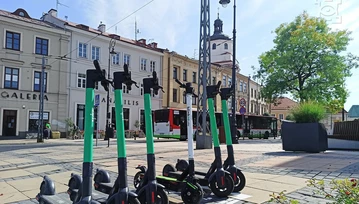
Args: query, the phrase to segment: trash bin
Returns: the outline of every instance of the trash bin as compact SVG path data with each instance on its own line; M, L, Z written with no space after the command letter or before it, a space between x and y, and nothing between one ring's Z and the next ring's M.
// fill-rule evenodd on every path
M219 138L220 144L222 144L226 143L225 133L224 126L219 126Z
M60 139L60 135L61 135L59 131L52 131L52 139Z

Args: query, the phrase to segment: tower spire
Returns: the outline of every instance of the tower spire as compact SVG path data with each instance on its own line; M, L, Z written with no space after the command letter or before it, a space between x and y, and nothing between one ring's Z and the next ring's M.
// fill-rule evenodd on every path
M217 17L219 20L219 8L220 10L219 6L218 9Z

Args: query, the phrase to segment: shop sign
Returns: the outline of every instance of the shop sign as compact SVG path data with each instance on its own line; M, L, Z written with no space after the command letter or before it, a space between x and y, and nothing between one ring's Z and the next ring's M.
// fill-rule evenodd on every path
M1 98L10 98L15 99L32 100L40 100L40 94L30 93L15 93L17 92L10 93L6 91L2 91L0 94ZM48 101L48 99L47 95L44 95L44 100Z
M36 112L33 111L29 112L29 119L39 119L39 112ZM43 114L43 118L44 120L48 120L49 118L49 114L48 112L44 112Z
M126 105L138 106L139 105L139 101L133 100L123 100L123 104ZM106 98L104 97L101 101L102 103L106 103ZM115 103L115 101L112 102L112 98L110 98L109 101L111 103Z

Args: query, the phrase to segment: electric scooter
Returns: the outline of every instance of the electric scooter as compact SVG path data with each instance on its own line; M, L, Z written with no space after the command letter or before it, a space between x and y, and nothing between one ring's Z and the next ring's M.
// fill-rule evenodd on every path
M220 80L217 85L207 86L207 93L208 105L209 111L211 132L213 140L214 148L215 159L207 173L195 171L195 174L198 179L201 186L209 186L211 190L216 196L221 197L225 197L229 196L232 192L234 188L234 182L229 172L223 169L221 158L221 154L218 135L215 115L214 108L214 97L219 93L219 89L221 82ZM178 172L171 164L172 168L167 165L163 168L163 174L167 175L174 178L179 178L183 172L187 172L190 166L187 161L183 160L178 160L176 165Z
M134 192L130 192L128 188L127 175L127 169L125 135L123 115L123 106L122 89L122 85L125 84L130 91L133 84L137 87L136 83L131 78L131 74L128 69L128 65L125 63L123 72L114 72L113 80L115 92L115 107L116 111L117 143L118 165L118 176L114 184L111 186L105 185L110 183L109 173L103 170L98 170L94 178L95 183L94 184L95 190L98 190L99 186L97 185L96 181L109 189L108 193L108 201L116 200L116 203L124 203L135 204L139 203L137 196ZM79 197L76 189L71 189L70 183L68 192L70 197L74 198ZM95 63L96 68L100 69L99 64Z
M227 150L227 155L228 153L226 160L224 161L223 168L227 170L231 175L235 183L234 192L240 192L244 188L246 183L246 179L244 175L241 170L237 167L235 165L234 153L233 148L232 142L231 133L229 122L228 111L228 107L227 102L229 98L233 95L233 88L221 88L220 92L222 108L222 116L224 124L226 140Z
M222 115L224 123L225 129L227 152L228 155L226 159L223 164L223 168L230 173L231 176L235 184L233 192L240 192L245 187L246 181L245 177L241 170L237 167L235 165L234 153L233 148L229 123L228 112L227 100L230 98L233 93L233 89L231 88L221 88L221 94L220 92L221 98L222 110L223 114ZM188 166L189 165L187 161L182 159L179 159L176 164L176 170L179 171L184 171ZM195 172L196 174L204 176L211 174L215 171L215 162L213 162L210 168L207 173L201 172ZM173 168L172 171L174 170Z
M93 137L94 125L93 121L94 95L95 82L101 82L101 84L105 90L108 90L108 82L105 77L105 73L99 69L90 69L86 71L86 85L85 108L85 128L83 160L82 175L81 183L79 183L82 194L81 195L76 203L79 204L90 204L88 203L96 204L101 203L93 199L92 184L93 158ZM36 195L36 200L40 203L48 204L61 203L67 203L71 204L71 201L58 195L56 195L54 182L47 176L44 176L43 180L40 186L40 193Z
M163 174L163 176L156 176L157 182L165 186L166 189L172 191L181 192L181 197L184 203L189 204L199 204L203 197L203 190L197 179L194 174L194 162L193 131L192 105L192 96L197 96L194 94L194 90L190 83L184 84L177 79L176 78L176 82L180 85L180 88L185 88L187 110L188 146L189 166L188 171L182 173L177 179L175 178L168 177L168 175ZM139 166L135 168L141 170L134 176L135 188L138 189L142 187L141 182L143 176L146 172L146 166ZM168 164L164 168L164 169L168 168L173 169L172 165Z
M162 87L159 85L158 80L157 74L154 70L151 78L143 78L144 90L144 102L145 110L146 132L146 136L147 158L147 168L143 177L136 191L136 192L141 203L154 204L156 203L167 204L169 203L168 196L164 190L165 186L157 182L156 178L154 145L153 134L151 102L151 88L155 95L158 95L159 88L164 92Z

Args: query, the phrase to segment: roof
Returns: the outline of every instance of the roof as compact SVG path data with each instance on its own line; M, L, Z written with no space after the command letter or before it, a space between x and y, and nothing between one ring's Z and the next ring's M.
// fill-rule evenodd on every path
M13 13L7 11L1 10L0 11L0 16L1 16L14 19L17 20L23 21L29 23L34 24L51 28L52 27L54 27L48 23L37 19L31 18L25 10L21 8L18 8L16 11L12 12Z
M286 97L281 97L283 98L279 98L276 103L272 104L271 105L271 110L288 110L292 108L298 104L298 103L293 100Z
M145 40L143 39L138 40L138 41L130 39L114 34L113 34L106 32L102 32L97 29L95 29L83 24L79 24L72 22L68 21L64 21L65 22L65 26L66 25L79 29L90 32L96 34L104 36L111 38L113 38L117 40L135 45L149 49L156 51L162 52L165 50L161 48L157 48L157 43L146 44ZM53 17L62 21L64 20L55 17Z
M348 117L353 118L359 118L359 105L352 105L352 106L349 111L348 116Z

